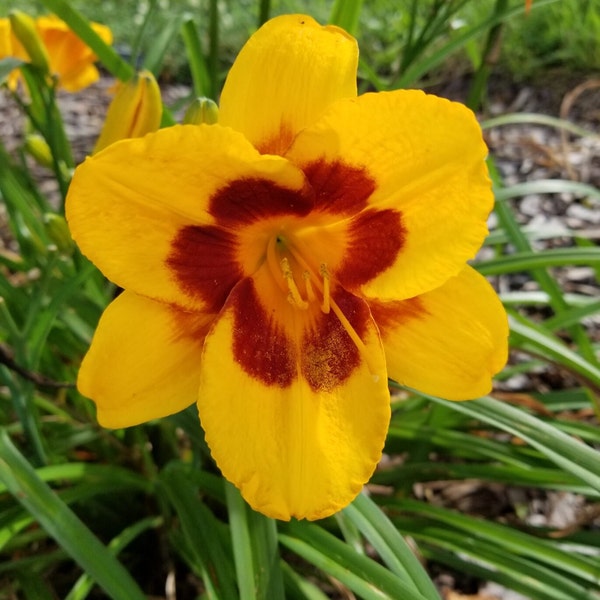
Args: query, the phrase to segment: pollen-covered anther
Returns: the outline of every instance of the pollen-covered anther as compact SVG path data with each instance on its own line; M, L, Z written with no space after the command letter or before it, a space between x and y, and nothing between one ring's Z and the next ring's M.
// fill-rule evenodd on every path
M304 310L308 309L309 303L305 300L302 297L294 279L292 270L290 266L288 258L284 257L281 261L280 264L281 269L288 288L288 293L287 300L294 306Z

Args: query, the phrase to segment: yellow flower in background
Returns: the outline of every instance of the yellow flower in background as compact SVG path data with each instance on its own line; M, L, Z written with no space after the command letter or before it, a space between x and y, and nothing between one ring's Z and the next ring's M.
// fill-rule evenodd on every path
M390 418L388 376L409 387L457 401L489 393L492 376L504 366L507 354L507 319L499 299L484 278L467 265L484 240L493 199L485 162L487 152L476 118L464 106L414 90L356 95L358 49L354 39L336 26L320 27L310 16L290 15L272 19L250 38L233 65L222 93L218 124L173 126L139 139L121 141L90 158L76 170L66 202L68 224L79 247L124 292L107 307L79 372L78 389L96 402L99 422L108 427L129 426L179 411L196 401L208 445L224 476L236 485L253 508L275 518L323 518L348 505L370 478L380 458Z
M94 64L97 57L89 47L74 33L68 28L67 24L54 15L42 16L36 19L37 30L47 50L50 61L50 71L58 77L59 87L71 92L76 92L94 83L99 77L99 73ZM97 23L91 23L92 28L106 44L112 43L112 34L110 28Z
M141 137L146 134L157 130L160 125L162 113L162 102L160 89L151 71L144 70L128 81L118 83L115 95L109 107L101 133L94 149L94 154L116 141L123 139Z
M9 18L0 18L0 60L11 57L27 61L28 56L25 50L13 33ZM20 76L18 69L14 69L8 76L7 83L11 90L16 90Z
M99 73L94 64L96 57L92 50L56 16L42 16L34 20L20 11L16 11L12 18L24 26L17 32L8 17L0 19L0 59L12 57L31 62L41 67L41 56L50 64L43 67L58 78L58 86L70 92L76 92L94 83L99 77ZM112 43L112 33L108 27L92 22L92 29L108 44ZM8 84L11 89L15 89L20 76L17 69L9 75ZM26 41L18 39L18 35L27 37ZM29 20L35 29L29 27Z

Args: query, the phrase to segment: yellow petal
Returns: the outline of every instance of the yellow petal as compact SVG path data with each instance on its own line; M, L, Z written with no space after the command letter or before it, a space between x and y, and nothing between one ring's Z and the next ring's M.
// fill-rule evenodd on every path
M390 412L384 356L377 330L363 301L342 291L336 297L352 324L360 331L367 353L359 353L332 313L315 317L312 326L308 325L306 314L283 300L283 304L261 300L261 283L246 279L236 287L206 340L198 404L200 416L212 454L225 477L236 485L253 508L271 517L286 520L292 518L320 519L338 511L352 501L370 477L380 457L388 426Z
M125 291L107 307L101 318L90 348L82 363L78 378L78 388L82 394L92 399L97 404L98 420L104 427L117 428L133 425L175 413L193 404L198 393L202 347L205 335L213 317L199 313L185 313L168 306Z
M99 78L99 74L94 64L96 57L92 50L73 32L68 28L67 24L54 15L38 17L36 21L38 32L49 54L51 71L59 77L59 86L70 92L76 92L91 84ZM112 34L109 28L100 24L92 23L92 27L105 43L110 44L112 40Z
M466 267L462 272L437 289L410 300L386 303L368 301L381 333L386 353L389 377L400 383L420 391L452 400L474 399L489 393L492 387L491 379L506 364L508 347L508 331L507 316L497 295L486 279L470 267Z
M331 102L340 98L356 96L356 77L358 58L358 48L355 40L344 31L334 26L320 26L310 17L302 15L284 15L270 20L253 35L242 49L229 72L221 97L219 122L242 132L263 153L283 154L298 131L318 118Z
M337 199L336 206L352 206L354 211L363 210L349 226L350 241L344 272L339 274L342 285L351 290L360 287L366 296L391 300L409 298L433 289L461 270L467 260L473 257L487 234L486 219L493 205L491 186L484 160L487 152L479 126L472 112L462 105L416 91L403 90L387 93L367 94L358 98L336 102L318 123L300 132L286 157L309 173L318 173L319 185L326 181L328 168L335 176L341 169L360 175L362 189L371 194L351 201ZM353 264L365 265L381 251L363 240L377 237L376 229L369 226L375 211L387 211L388 227L379 240L385 247L387 266L382 263L373 271L371 280L353 276Z
M9 57L21 59L27 62L28 58L27 54L21 44L12 31L10 20L7 18L0 18L0 60ZM8 76L7 81L9 89L13 91L16 90L20 77L20 73L18 69L14 69Z
M69 190L66 205L67 218L73 237L85 255L100 268L107 277L122 287L150 297L190 309L209 311L218 310L213 297L209 299L195 293L194 286L203 283L216 288L221 299L229 292L222 286L239 278L239 265L233 263L236 225L219 228L215 226L217 220L208 212L213 198L220 198L234 181L240 197L219 200L221 213L237 209L253 212L253 182L274 183L286 189L302 189L305 184L303 174L285 160L274 156L262 156L238 133L218 125L171 126L141 138L117 142L86 161L77 168ZM241 199L249 205L240 207L233 206ZM219 218L226 222L228 214L220 214ZM264 204L269 197L260 197Z

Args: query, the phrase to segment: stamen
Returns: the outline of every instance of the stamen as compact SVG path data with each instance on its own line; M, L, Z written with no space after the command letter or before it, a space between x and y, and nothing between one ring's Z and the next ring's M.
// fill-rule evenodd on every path
M312 285L310 272L307 270L303 272L303 277L305 284L306 293L308 302L313 302L316 298L316 296Z
M289 292L288 299L295 307L302 309L307 309L309 305L307 301L302 298L294 279L292 271L287 257L285 257L281 260L280 264L282 272L287 284Z
M378 370L373 363L372 357L361 338L359 336L338 305L332 298L331 300L331 307L334 313L337 317L340 323L351 339L364 359L374 381L377 382L379 377L377 373Z
M320 266L320 273L323 279L323 300L321 305L321 309L323 313L328 314L330 311L330 276L326 265L323 262Z

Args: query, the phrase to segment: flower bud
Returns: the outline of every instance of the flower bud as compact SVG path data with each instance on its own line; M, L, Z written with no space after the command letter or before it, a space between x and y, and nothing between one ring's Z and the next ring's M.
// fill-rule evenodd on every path
M32 64L40 69L47 75L50 71L50 62L48 54L43 42L38 33L34 19L25 13L19 10L12 10L9 16L12 32L25 50Z
M65 254L71 254L74 248L74 243L70 234L67 223L64 217L54 213L45 213L44 218L44 222L46 226L46 231L51 241L61 253Z
M26 136L24 146L25 150L36 162L42 166L49 168L53 168L53 158L49 146L41 135L37 134L30 134Z
M122 139L141 137L148 133L155 131L159 128L162 114L162 101L159 87L151 72L144 70L126 82L120 82L115 95L109 107L104 125L93 152L96 153L111 144Z
M190 104L185 113L183 120L183 124L214 124L218 123L219 111L217 104L211 99L204 97L198 97Z

